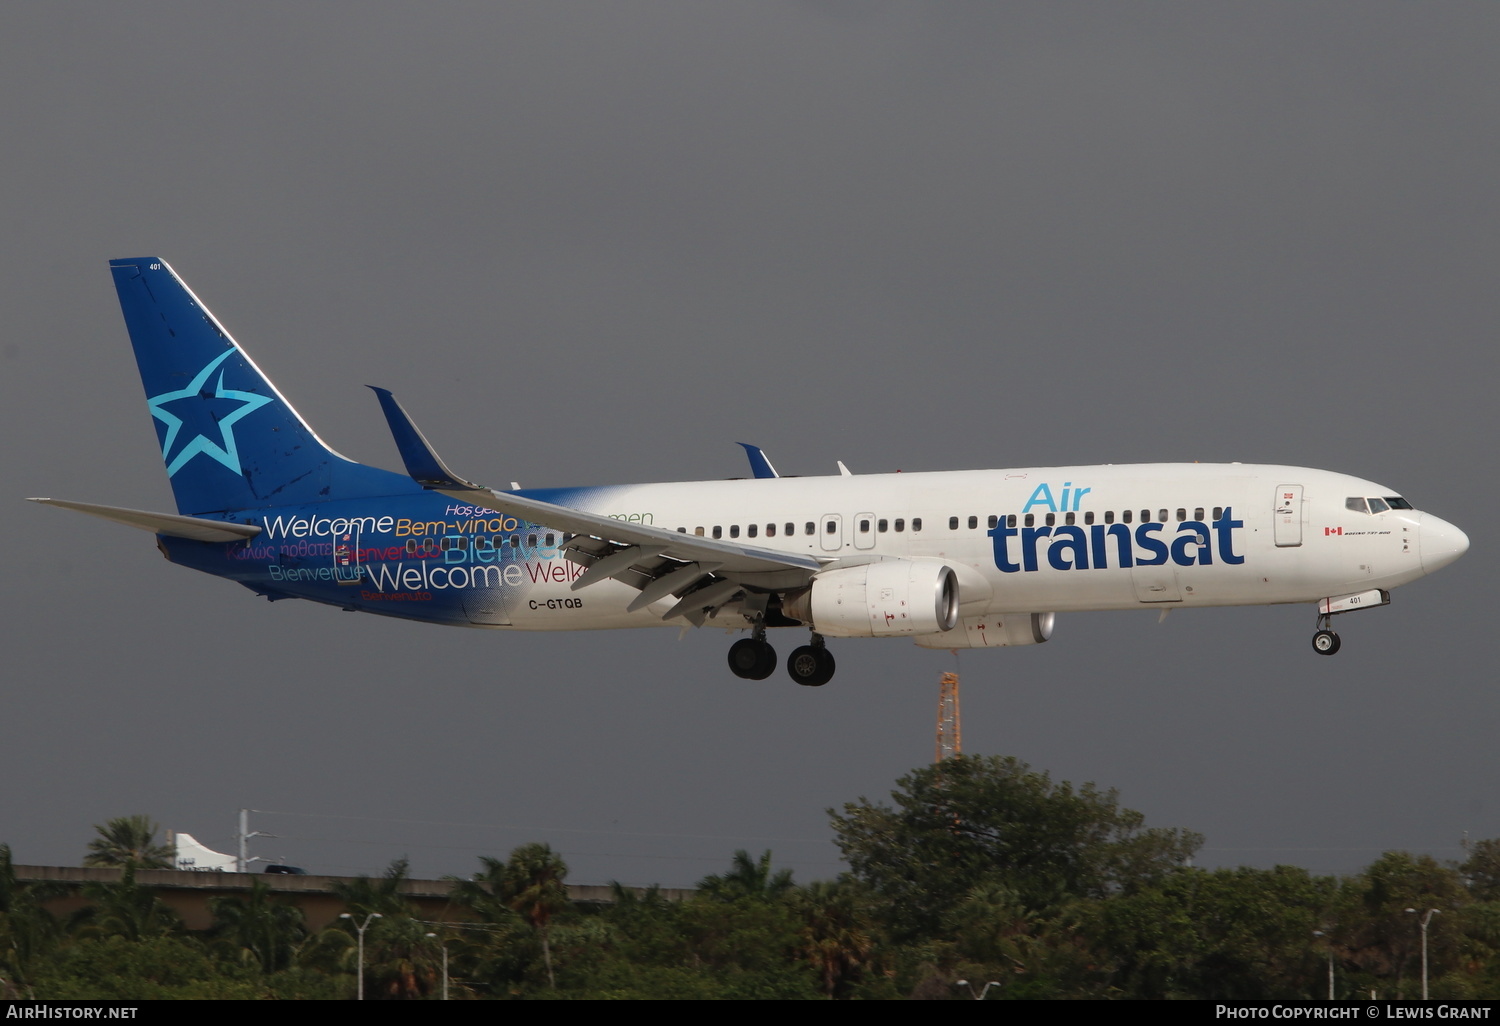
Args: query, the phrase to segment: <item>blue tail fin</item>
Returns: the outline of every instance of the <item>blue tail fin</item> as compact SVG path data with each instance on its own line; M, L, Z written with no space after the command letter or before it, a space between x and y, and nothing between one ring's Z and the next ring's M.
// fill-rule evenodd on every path
M421 490L407 477L349 461L321 441L165 261L153 258L111 260L112 272L179 511L188 515L303 504L329 500L402 494Z

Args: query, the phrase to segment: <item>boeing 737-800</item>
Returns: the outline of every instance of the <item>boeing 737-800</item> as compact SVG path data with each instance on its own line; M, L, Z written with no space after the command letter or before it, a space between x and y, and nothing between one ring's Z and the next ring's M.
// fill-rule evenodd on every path
M1164 464L780 478L758 448L747 446L754 478L722 481L500 491L473 484L450 471L388 391L376 390L408 473L403 475L349 461L322 442L172 269L158 258L110 262L176 503L176 515L51 499L35 499L151 531L168 560L238 582L269 599L302 598L355 610L458 626L524 630L562 630L711 624L750 632L729 649L729 668L741 678L764 679L778 663L767 628L803 628L811 635L785 662L798 684L824 685L835 672L827 637L903 637L935 649L1002 647L1046 642L1058 611L1317 603L1314 650L1331 656L1341 644L1330 626L1333 615L1388 604L1391 589L1446 566L1467 551L1466 534L1377 483L1326 471L1284 466Z

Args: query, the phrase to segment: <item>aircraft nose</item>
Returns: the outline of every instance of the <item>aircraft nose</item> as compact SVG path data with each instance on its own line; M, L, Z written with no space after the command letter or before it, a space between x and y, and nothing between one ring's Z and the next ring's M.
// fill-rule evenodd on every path
M1469 540L1466 534L1457 527L1429 514L1424 514L1419 530L1420 558L1424 572L1431 573L1455 561L1469 549Z

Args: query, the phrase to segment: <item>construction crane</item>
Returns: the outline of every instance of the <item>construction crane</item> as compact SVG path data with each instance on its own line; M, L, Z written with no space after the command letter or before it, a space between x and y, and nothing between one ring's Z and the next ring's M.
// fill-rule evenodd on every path
M959 675L952 671L941 674L937 714L935 763L961 753L961 739L959 693Z

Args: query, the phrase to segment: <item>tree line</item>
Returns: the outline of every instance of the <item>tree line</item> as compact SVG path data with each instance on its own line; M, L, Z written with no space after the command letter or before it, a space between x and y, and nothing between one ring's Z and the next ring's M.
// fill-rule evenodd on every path
M612 904L577 904L568 900L565 862L547 844L523 844L504 859L485 856L469 879L451 879L452 918L426 922L400 893L408 864L399 859L379 878L360 877L334 886L349 915L310 931L300 911L257 879L246 894L213 898L211 929L192 934L134 873L165 858L145 817L128 817L101 827L86 862L124 866L119 882L83 885L84 907L64 919L48 911L59 885L16 881L9 846L0 845L0 996L70 999L232 998L349 998L355 993L358 926L365 925L365 986L368 999L432 999L442 996L445 955L449 996L461 999L579 998L892 999L1186 998L1239 1000L1420 995L1422 920L1426 921L1428 989L1433 997L1474 998L1500 995L1500 839L1471 844L1461 864L1390 851L1352 877L1315 876L1294 866L1205 870L1191 864L1203 838L1188 831L1147 827L1140 813L1120 807L1115 791L1056 782L1011 757L960 756L907 774L885 802L855 801L828 813L848 870L838 880L798 884L765 853L735 852L726 871L705 877L685 901L614 885Z

